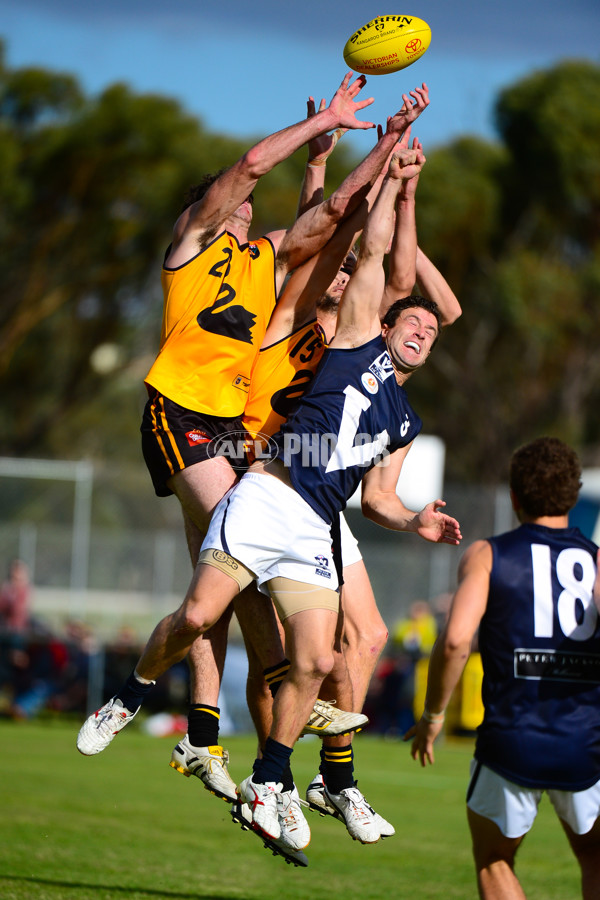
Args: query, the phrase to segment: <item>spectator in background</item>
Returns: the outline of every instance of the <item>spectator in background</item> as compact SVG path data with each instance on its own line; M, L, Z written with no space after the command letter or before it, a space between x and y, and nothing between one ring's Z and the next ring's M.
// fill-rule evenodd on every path
M7 578L0 587L0 630L21 635L25 633L30 623L31 585L27 566L21 559L15 558L10 563Z
M424 656L428 656L433 648L438 632L436 619L429 603L423 600L418 600L411 605L408 617L399 621L393 631L393 642L416 660Z

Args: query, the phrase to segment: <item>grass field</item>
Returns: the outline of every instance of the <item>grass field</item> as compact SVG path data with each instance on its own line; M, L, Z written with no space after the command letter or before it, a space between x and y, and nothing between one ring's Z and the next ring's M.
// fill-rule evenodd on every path
M173 739L149 738L133 725L97 758L83 758L74 748L79 722L21 723L0 722L0 895L3 900L89 900L280 900L285 897L307 900L320 896L384 900L416 896L420 898L476 898L464 804L471 742L447 742L438 748L436 767L424 771L410 759L407 745L360 734L355 741L358 782L371 803L396 826L396 836L368 847L352 841L339 821L308 813L312 831L308 869L294 868L266 851L257 839L231 822L227 805L204 790L198 780L183 778L167 766ZM517 870L529 900L573 900L580 895L578 869L548 802L544 800L535 826L520 853ZM318 740L303 738L293 756L293 768L301 793L318 768ZM231 775L238 781L249 773L255 745L251 737L233 737L225 742L231 754Z

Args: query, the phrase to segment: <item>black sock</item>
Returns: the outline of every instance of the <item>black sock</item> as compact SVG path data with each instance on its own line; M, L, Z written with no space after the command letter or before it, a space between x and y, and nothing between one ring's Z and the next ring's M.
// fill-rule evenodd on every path
M293 749L276 741L271 738L267 738L264 753L262 759L256 761L253 770L253 779L254 783L282 782L283 775L289 762Z
M281 776L282 790L286 792L294 790L295 784L294 779L289 760ZM257 758L253 764L253 774L255 773L260 763L260 758ZM262 747L260 752L264 754Z
M189 706L188 717L188 736L190 744L195 747L202 747L215 746L219 744L220 708L209 706L205 704L193 704Z
M353 752L352 744L342 747L322 747L322 762L320 770L323 776L327 790L337 795L344 789L354 787Z
M294 780L289 760L281 776L282 790L285 792L292 791L294 787Z
M291 664L289 660L283 659L281 663L263 670L263 675L273 697L275 697L278 689L283 679L289 670Z
M147 694L155 684L155 681L147 684L141 682L136 678L134 669L121 689L117 692L115 696L127 710L133 713L138 710Z

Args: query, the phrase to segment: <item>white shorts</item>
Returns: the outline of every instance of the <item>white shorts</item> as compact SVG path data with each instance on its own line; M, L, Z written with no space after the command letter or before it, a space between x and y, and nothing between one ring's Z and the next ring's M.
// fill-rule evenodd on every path
M584 834L591 830L600 815L600 781L588 789L582 791L572 792L553 789L533 789L519 786L481 764L475 758L471 763L471 780L468 793L467 805L473 812L494 822L508 839L521 837L532 828L543 793L547 794L558 816L567 823L576 834Z
M344 513L340 513L341 552L343 567L349 566L363 559L359 549L358 542L351 531L343 514Z
M255 574L260 590L267 595L266 581L278 576L336 591L338 587L338 578L333 558L330 526L321 518L297 492L272 475L248 472L225 495L215 509L202 548L223 550Z

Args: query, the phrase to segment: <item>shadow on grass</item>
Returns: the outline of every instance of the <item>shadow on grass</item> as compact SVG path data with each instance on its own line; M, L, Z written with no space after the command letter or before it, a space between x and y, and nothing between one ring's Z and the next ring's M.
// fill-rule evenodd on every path
M200 898L204 900L245 900L237 895L234 899L230 895L220 894L205 894L200 890L196 892L188 892L150 889L135 887L124 887L106 884L78 882L70 882L61 880L20 876L14 876L2 874L0 878L0 883L5 882L28 884L67 889L71 890L104 891L108 894L137 895L151 897L162 897L177 900L196 900Z

